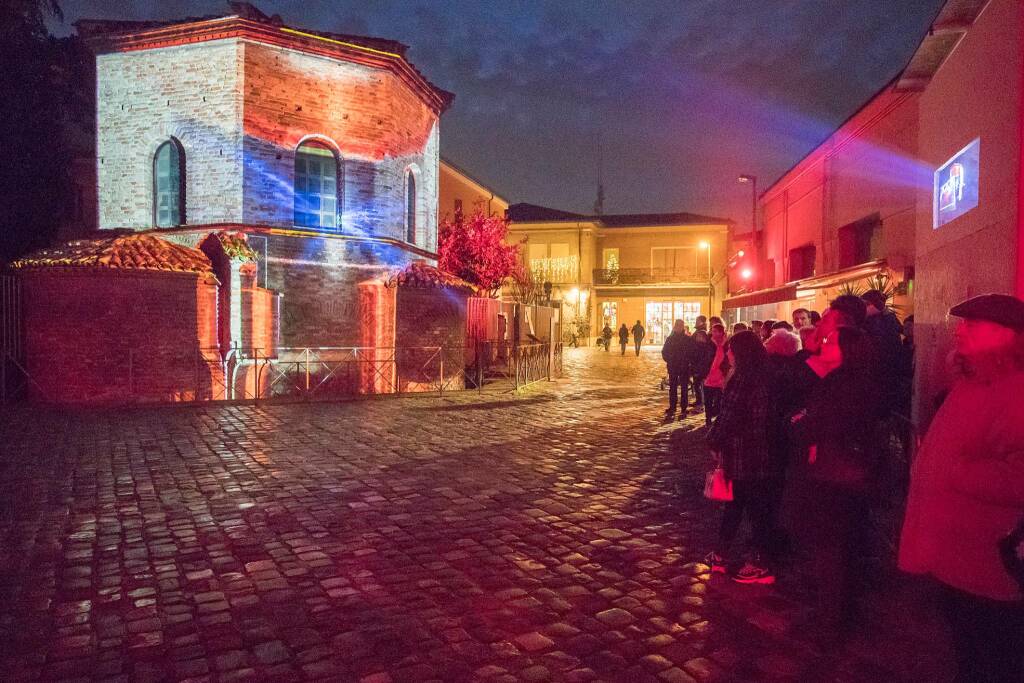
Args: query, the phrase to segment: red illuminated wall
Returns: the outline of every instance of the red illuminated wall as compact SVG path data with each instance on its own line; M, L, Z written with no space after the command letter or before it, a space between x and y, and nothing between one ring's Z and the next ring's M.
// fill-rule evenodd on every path
M774 282L777 286L790 280L790 251L808 245L814 245L816 252L816 275L837 271L841 268L840 227L878 213L883 224L877 251L897 273L914 262L914 211L918 187L923 181L923 166L916 159L918 93L896 93L888 87L857 113L826 141L775 183L765 194L761 203L765 257L774 263Z
M160 272L47 268L22 272L26 365L31 379L30 394L33 398L58 402L103 403L137 400L188 400L207 397L219 390L223 381L214 367L195 362L202 350L213 350L207 356L216 357L217 337L217 287L214 281L191 274Z
M931 81L921 98L920 158L932 168L937 168L975 138L980 138L979 206L937 229L933 228L931 184L919 193L916 217L917 251L916 312L918 419L925 424L933 412L935 396L949 385L950 377L945 360L952 347L952 329L955 319L947 319L948 308L967 297L986 292L1014 293L1015 272L1021 247L1018 221L1021 183L1021 76L1024 65L1021 40L1024 7L1016 0L992 0Z

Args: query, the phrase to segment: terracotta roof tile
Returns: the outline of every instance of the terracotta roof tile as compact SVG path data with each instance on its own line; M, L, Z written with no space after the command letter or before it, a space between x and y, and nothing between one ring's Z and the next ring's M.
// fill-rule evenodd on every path
M99 239L77 240L52 248L36 251L14 262L11 267L20 268L70 267L79 268L105 268L127 270L152 270L182 272L209 273L213 270L210 261L200 250L172 243L152 235L140 234Z
M472 292L476 292L476 287L470 283L458 277L423 262L413 262L386 280L386 287L438 288L457 289Z

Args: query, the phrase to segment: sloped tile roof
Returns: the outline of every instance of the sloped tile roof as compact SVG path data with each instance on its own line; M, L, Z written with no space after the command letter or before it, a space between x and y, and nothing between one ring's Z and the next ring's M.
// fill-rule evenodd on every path
M510 222L556 222L560 221L577 222L594 222L608 228L671 225L708 224L728 224L733 222L729 219L685 212L673 213L629 214L613 214L591 215L578 214L527 203L519 203L509 207L508 214Z
M426 289L455 289L470 292L476 292L476 287L470 283L456 276L423 262L412 262L400 271L387 279L385 285L389 287L406 287Z
M12 263L12 267L19 269L55 267L94 268L104 268L126 270L150 270L180 272L211 273L213 269L208 258L200 250L172 243L153 235L139 234L97 239L75 240L59 246L36 251Z

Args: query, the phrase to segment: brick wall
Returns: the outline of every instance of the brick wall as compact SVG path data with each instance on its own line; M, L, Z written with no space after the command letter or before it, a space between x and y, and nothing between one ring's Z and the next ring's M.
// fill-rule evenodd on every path
M191 224L240 221L242 216L241 45L238 40L222 40L196 44L97 56L97 170L100 228L127 227L141 229L154 226L152 163L157 147L172 136L178 139L185 151L186 183L186 221Z
M224 39L189 45L98 55L97 158L100 228L128 227L141 229L153 226L152 160L158 146L173 135L185 150L187 224L241 223L287 227L293 224L294 152L303 139L316 137L336 150L342 165L342 233L405 239L406 172L412 169L417 179L417 245L435 251L436 237L439 149L437 115L398 77L389 71L239 39Z
M398 287L396 299L396 335L398 383L403 391L415 390L421 386L440 381L443 377L447 388L462 388L461 373L465 368L464 350L466 335L467 295L448 289ZM440 350L428 348L439 346Z
M380 277L386 269L383 263L398 269L407 264L411 255L395 245L350 240L272 235L267 238L267 262L260 267L267 267L267 288L283 294L281 304L281 346L287 347L330 346L364 346L360 326L360 305L357 293L357 284Z
M418 193L417 223L420 228L416 244L432 250L436 248L438 161L438 118L397 76L386 70L321 57L279 47L245 41L244 46L245 223L290 226L293 216L294 151L303 140L312 136L332 147L341 159L343 185L341 230L348 234L381 236L404 240L405 174L410 167L416 169Z
M220 391L223 383L218 364L196 362L203 350L217 347L217 287L214 281L192 274L55 268L22 272L26 363L32 382L30 394L33 398L65 403L105 403L135 400L186 400L205 398ZM216 359L216 353L204 354Z

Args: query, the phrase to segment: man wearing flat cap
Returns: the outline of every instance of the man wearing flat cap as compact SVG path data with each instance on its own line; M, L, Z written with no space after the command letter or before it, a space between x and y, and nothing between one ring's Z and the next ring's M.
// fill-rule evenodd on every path
M1024 301L1005 294L983 294L951 307L950 315L958 318L954 340L960 375L931 424L912 468L910 490L899 550L899 565L904 571L928 575L937 581L942 591L944 610L952 628L960 681L1024 681L1024 605L1020 588L1000 558L999 543L1024 517Z

